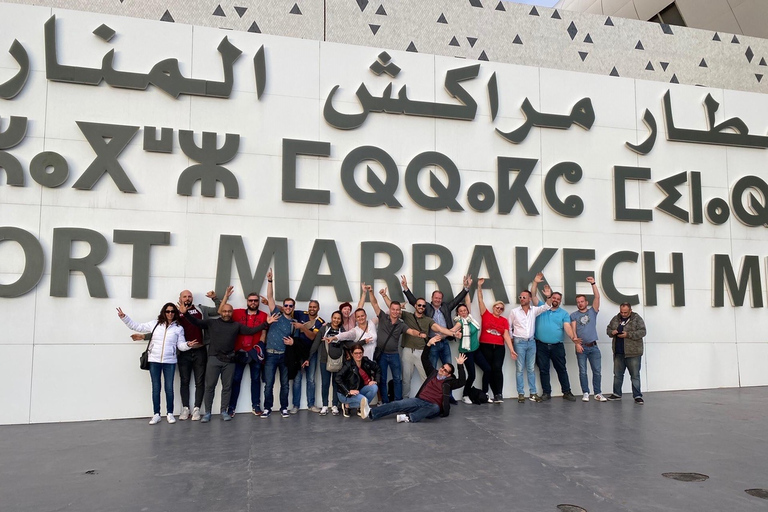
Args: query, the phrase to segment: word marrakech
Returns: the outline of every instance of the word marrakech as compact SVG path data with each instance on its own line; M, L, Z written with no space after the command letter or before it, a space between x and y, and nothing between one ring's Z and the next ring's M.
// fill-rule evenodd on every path
M70 276L77 272L84 276L90 297L109 298L104 276L98 266L109 256L110 242L99 232L83 228L54 228L53 233L50 296L69 297ZM604 257L600 270L600 280L606 297L615 303L640 304L639 294L625 295L614 282L617 271L625 272L634 264L642 275L645 306L657 305L657 288L661 285L671 286L674 306L685 306L685 274L683 253L672 252L667 256L669 271L658 270L656 252L617 251ZM267 237L254 272L241 235L220 235L215 288L224 290L231 281L232 263L235 263L242 289L258 289L273 261L279 278L275 283L278 294L288 296L290 276L288 238ZM596 259L596 250L579 248L543 248L531 263L528 247L515 247L515 289L522 289L561 251L563 286L566 303L575 301L576 285L594 273L576 268ZM755 255L745 255L737 275L729 255L715 253L712 266L713 288L713 307L724 307L726 289L734 306L742 306L749 288L751 307L763 307L763 296L760 258ZM333 287L338 300L348 301L353 299L335 240L315 239L296 296L299 301L310 300L316 287ZM16 281L0 285L0 297L18 297L35 289L44 272L45 256L42 244L32 233L20 228L5 226L0 228L0 242L7 241L17 243L24 252L25 268ZM450 248L437 244L412 244L411 249L414 294L423 296L427 280L433 282L448 296L452 295L448 274L454 269L454 257ZM149 270L154 246L170 246L171 232L114 230L112 243L133 246L131 297L148 298ZM361 281L371 283L382 279L391 290L397 290L405 259L401 247L385 241L369 241L360 243ZM474 245L465 274L478 275L484 266L487 277L485 287L493 291L497 301L510 302L493 245ZM74 257L71 250L76 243L85 243L90 248L85 256ZM376 267L377 255L388 255L389 263L383 267ZM436 268L427 268L427 257L437 258L440 263ZM327 264L328 274L319 273L323 264Z

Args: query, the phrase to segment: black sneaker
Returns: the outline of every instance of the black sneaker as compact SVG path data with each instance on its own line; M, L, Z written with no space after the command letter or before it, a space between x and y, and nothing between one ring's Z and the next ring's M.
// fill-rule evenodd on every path
M503 403L503 397L501 394L498 394L494 395L493 401L495 404L499 404Z
M644 403L644 401L642 397L636 397L634 400L636 404L641 405L645 404Z
M617 395L612 393L612 394L606 396L607 400L610 401L620 401L622 397L620 396L622 395Z
M541 401L546 401L551 399L551 394L547 393L543 393L541 396Z
M576 400L575 396L569 391L563 394L563 399L568 401L575 402Z

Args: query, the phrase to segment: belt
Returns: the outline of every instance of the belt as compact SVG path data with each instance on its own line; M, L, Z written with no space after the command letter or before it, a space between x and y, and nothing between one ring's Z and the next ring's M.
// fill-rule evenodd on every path
M284 354L284 351L280 351L273 349L266 349L266 352L269 354L275 354L280 355Z
M582 343L582 346L585 347L593 347L597 345L597 341L593 341L593 342Z

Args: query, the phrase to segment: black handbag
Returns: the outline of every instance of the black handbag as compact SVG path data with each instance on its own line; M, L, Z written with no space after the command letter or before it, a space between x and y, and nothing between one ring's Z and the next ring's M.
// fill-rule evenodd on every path
M158 327L159 323L158 322L152 332L146 348L144 352L140 356L140 370L149 370L149 363L148 359L149 353L149 349L154 331Z

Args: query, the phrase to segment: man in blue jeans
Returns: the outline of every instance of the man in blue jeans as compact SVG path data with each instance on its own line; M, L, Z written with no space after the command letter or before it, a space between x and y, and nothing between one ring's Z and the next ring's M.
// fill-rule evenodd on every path
M620 305L620 313L612 318L606 329L607 334L613 338L614 370L613 393L606 398L610 401L621 400L624 375L625 371L629 371L631 379L633 397L636 404L643 405L644 401L641 390L641 380L640 376L641 360L643 352L643 339L646 335L646 327L642 318L639 314L633 312L631 306L627 301Z
M595 401L604 402L608 400L601 394L601 353L597 342L598 338L596 327L596 321L600 306L600 294L594 278L589 276L586 281L591 285L594 297L590 308L586 296L582 294L576 296L577 311L570 314L572 331L576 333L575 346L579 370L579 376L581 388L583 394L582 401L589 402L589 383L587 371L587 360L592 369L594 397Z
M388 311L383 311L374 295L371 285L366 285L371 304L378 319L376 354L378 358L377 362L381 370L381 376L382 382L380 383L381 403L389 403L387 372L388 368L392 373L394 396L395 401L402 400L402 369L399 351L400 341L403 334L408 328L401 319L401 304L396 301L390 301ZM383 288L379 292L386 304L387 289Z
M530 400L537 403L542 401L536 390L534 367L536 361L535 318L551 307L547 304L533 306L532 302L537 293L538 284L543 281L543 275L540 271L534 278L531 290L523 290L518 297L520 306L512 310L509 317L510 333L512 337L514 349L518 356L516 360L516 383L518 395L518 403L525 403L524 380L526 371L529 386ZM548 283L544 288L544 295L548 300L552 292Z
M430 350L441 338L439 334L429 339L421 356L421 361L428 375L415 397L388 403L372 409L366 405L360 413L363 418L370 417L372 421L388 415L398 413L396 422L418 422L425 418L444 417L449 415L450 409L450 399L452 390L464 386L466 379L465 369L463 364L466 359L466 355L462 353L456 359L459 370L459 378L455 377L453 364L445 363L436 370L430 361Z
M290 297L283 300L282 308L276 307L274 298L272 269L268 270L267 277L268 281L267 292L267 299L271 314L280 314L279 319L271 325L267 333L265 354L264 377L265 386L264 391L264 408L260 417L265 419L270 417L274 399L274 388L276 373L279 369L280 375L280 388L279 392L281 417L285 418L289 417L288 407L289 387L288 370L285 357L286 346L291 346L294 342L292 337L293 329L293 314L296 302Z

